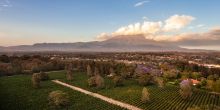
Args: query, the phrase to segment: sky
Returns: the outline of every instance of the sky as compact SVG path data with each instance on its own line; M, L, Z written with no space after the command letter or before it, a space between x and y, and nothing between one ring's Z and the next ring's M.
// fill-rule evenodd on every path
M157 41L170 42L186 47L204 48L220 50L220 17L219 10L220 0L0 0L0 46L27 45L36 43L65 42L83 42L99 40L105 40L109 38L121 35L128 35L143 34L149 39L153 39Z

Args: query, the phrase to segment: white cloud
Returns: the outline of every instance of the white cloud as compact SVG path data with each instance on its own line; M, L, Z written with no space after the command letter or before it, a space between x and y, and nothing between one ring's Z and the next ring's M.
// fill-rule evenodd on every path
M204 24L200 24L195 27L201 28L205 26Z
M12 7L12 5L9 0L0 0L0 11L5 8Z
M145 16L143 16L142 19L146 21L147 20L149 20L149 18Z
M132 37L137 35L141 35L145 36L146 39L151 39L157 41L169 42L174 43L183 43L183 44L191 42L190 46L191 45L197 41L200 41L201 44L204 44L206 40L207 41L206 44L210 44L214 42L220 41L220 27L216 27L207 32L201 33L184 33L172 32L181 29L190 24L195 18L191 16L185 15L176 15L169 17L167 20L163 21L156 21L158 22L150 21L139 22L132 24L130 24L126 26L123 26L119 28L115 31L111 33L102 33L97 36L97 39L100 40L105 40L113 37L122 36L127 36ZM188 29L191 29L203 27L205 25L200 24L199 25L191 26L188 27ZM196 44L199 45L199 44L200 43ZM166 32L165 30L166 28Z
M111 36L106 33L103 33L99 34L97 37L96 36L97 40L101 41L111 38Z
M138 7L144 5L146 3L151 2L149 1L142 1L137 3L133 6L136 7Z
M184 46L205 46L216 45L220 45L219 43L220 41L220 28L215 28L213 29L212 29L206 32L200 33L201 32L187 33L182 33L174 35L158 35L154 36L154 40L158 41L162 41L171 43Z
M165 25L163 30L166 31L171 31L178 30L185 27L186 26L192 22L195 18L191 16L183 15L174 15L172 16L166 20L165 21Z
M141 34L145 35L150 34L154 34L160 31L161 27L162 27L162 23L161 21L157 22L150 22L144 21L146 22L140 23L130 24L130 25L119 28L119 29L112 33L113 36L124 35L136 35Z

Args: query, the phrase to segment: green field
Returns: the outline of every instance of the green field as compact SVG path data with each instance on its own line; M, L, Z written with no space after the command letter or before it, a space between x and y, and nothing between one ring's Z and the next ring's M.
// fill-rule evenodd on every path
M157 86L153 85L147 86L148 89L150 93L150 97L151 101L147 103L141 103L140 99L143 86L139 86L135 80L126 80L124 86L115 88L113 83L111 79L107 78L105 78L106 88L101 90L99 89L88 87L87 83L87 79L88 79L87 75L82 73L76 73L74 76L74 80L72 81L68 81L60 77L60 81L61 80L70 84L76 86L86 89L90 91L96 92L103 95L134 105L144 109L153 110L174 110L172 109L180 110L184 110L192 106L199 106L204 105L208 106L212 109L213 105L220 106L220 96L210 94L206 91L198 90L194 93L190 100L183 100L180 95L179 92L179 88L176 86L167 84L164 89L158 88Z
M166 85L164 89L159 88L154 85L147 86L150 93L150 97L151 101L147 103L141 103L140 99L142 90L143 87L138 85L135 80L126 80L124 86L120 87L114 87L111 79L105 77L106 88L99 90L101 89L92 88L88 87L87 82L88 78L86 74L82 73L74 73L74 81L69 81L65 80L64 70L59 72L52 72L49 74L51 79L58 79L64 82L66 82L72 85L80 87L93 92L96 92L103 95L137 106L144 109L151 110L169 110L173 109L180 110L184 110L191 106L196 105L198 106L203 105L208 105L212 107L215 105L220 106L220 97L212 95L204 91L200 90L194 93L190 100L184 100L180 97L179 92L179 88L175 86L171 85ZM100 100L83 94L62 86L60 86L50 81L46 81L42 83L42 89L34 89L31 84L31 76L25 75L16 75L18 76L6 77L0 77L0 110L40 110L49 109L47 103L47 97L49 93L54 90L61 90L68 93L70 95L71 103L70 109L79 110L120 110L121 108Z
M50 81L46 81L42 82L42 88L38 89L34 89L31 84L31 76L27 75L15 75L17 76L7 77L1 77L0 80L0 110L47 110L49 109L48 105L48 101L47 99L49 92L56 90L61 90L69 94L71 100L71 106L68 108L71 110L121 110L123 109L119 107L100 100L83 94L62 86L60 86ZM59 73L55 73L55 74L51 73L50 76L52 79L57 78L63 78L64 76L65 75Z

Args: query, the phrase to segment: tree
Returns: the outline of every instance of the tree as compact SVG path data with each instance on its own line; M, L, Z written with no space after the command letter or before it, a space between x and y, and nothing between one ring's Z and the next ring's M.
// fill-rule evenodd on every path
M66 75L67 80L73 80L73 70L74 72L73 68L73 64L71 62L66 68L66 72L67 70Z
M96 75L100 75L99 70L96 66L94 72L95 77Z
M149 84L150 80L151 80L151 76L147 74L143 75L141 75L138 80L138 82L139 84L144 86L148 84Z
M187 108L187 110L203 110L201 108L197 106L195 106Z
M119 76L114 76L113 81L115 86L122 86L123 84L123 79L124 81L123 77Z
M206 86L207 83L206 78L201 78L201 86Z
M42 78L40 78L42 81L49 80L49 75L46 73L41 71L40 73L40 77Z
M96 79L94 75L92 78L91 76L88 80L88 85L91 87L95 87L96 85L96 80L95 82Z
M164 71L164 72L163 76L168 79L173 79L177 78L178 74L177 70L173 69L172 69L168 71Z
M68 108L69 104L70 103L69 98L67 94L59 90L55 91L53 91L49 93L48 99L49 103L50 106L55 109Z
M144 104L145 103L149 101L150 101L150 95L147 88L145 86L142 91L142 95L141 100Z
M197 72L193 72L191 75L191 76L193 79L197 79L201 77L201 73Z
M11 64L12 66L12 71L14 74L18 74L22 73L22 70L21 61L16 59L17 60L13 60Z
M105 84L104 85L104 80L100 75L96 75L95 77L96 87L99 88L104 88Z
M11 62L10 61L9 57L6 55L1 55L0 58L0 62L7 63Z
M41 77L40 73L34 73L32 76L32 83L34 88L40 88L40 85Z
M180 84L180 94L184 100L185 99L190 98L192 95L192 84L191 80L183 80Z
M66 74L67 81L68 80L73 80L73 75L72 71L68 70Z
M93 76L88 79L88 85L91 87L104 88L105 84L104 83L104 79L99 75L95 75L97 76Z
M115 74L115 72L113 68L111 67L109 70L110 75L111 74Z
M218 80L214 82L213 87L213 91L215 92L219 92L220 94L220 80Z
M164 88L164 82L163 78L159 77L156 77L156 80L158 87L163 88Z
M213 90L214 81L212 80L207 80L206 83L207 81L206 86L206 88L210 90Z
M87 74L89 77L93 76L91 66L89 65L87 65Z

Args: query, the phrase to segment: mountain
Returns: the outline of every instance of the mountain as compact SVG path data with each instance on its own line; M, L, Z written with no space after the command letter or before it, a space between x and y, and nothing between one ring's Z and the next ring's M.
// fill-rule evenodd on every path
M136 35L134 36L117 36L104 41L81 42L71 43L39 43L32 45L8 46L10 47L0 47L0 51L66 51L89 52L134 52L141 51L139 52L150 51L182 51L187 50L174 45L168 43L158 42L153 40L147 39L145 39L145 37L141 35Z

